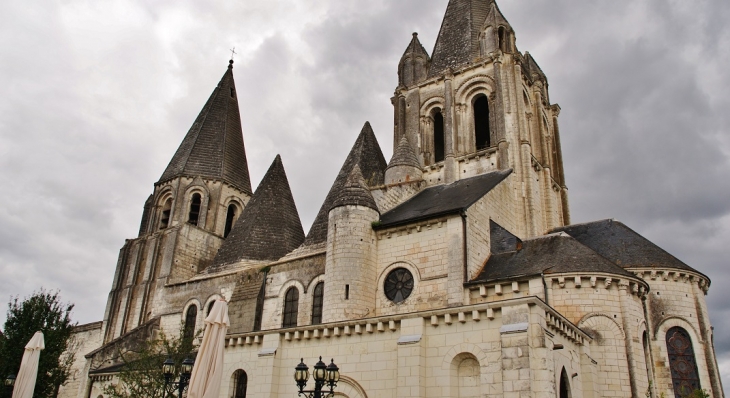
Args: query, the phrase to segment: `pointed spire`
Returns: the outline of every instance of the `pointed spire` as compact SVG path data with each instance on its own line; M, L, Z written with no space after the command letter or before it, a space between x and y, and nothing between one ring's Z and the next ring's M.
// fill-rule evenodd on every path
M420 163L417 156L412 147L409 143L407 137L403 136L398 146L394 152L393 156L387 168L391 168L397 166L408 166L415 167L420 169Z
M495 33L498 25L506 26L511 32L511 28L499 9L494 0L450 0L445 14L432 56L432 60L428 75L429 78L441 75L449 68L458 69L468 64L480 55L480 35L488 18L496 22Z
M402 57L399 63L399 84L403 86L410 86L424 80L426 77L430 61L430 58L428 53L419 41L417 33L413 33L412 39Z
M215 258L211 271L215 271L224 265L233 263L243 260L277 260L296 248L304 241L304 233L280 155L277 155L231 232L222 245Z
M363 178L359 165L355 165L349 174L341 190L337 192L330 210L338 207L350 205L357 205L367 207L372 209L378 211L377 205L372 195L366 185Z
M310 229L303 246L312 246L326 241L328 226L328 214L339 191L343 188L352 169L357 165L360 169L366 186L371 187L382 185L384 181L384 175L387 165L370 123L366 122L332 186Z
M251 186L241 126L240 115L232 69L233 61L231 60L225 73L193 124L158 182L161 183L177 177L184 176L194 177L198 176L222 180L247 193L251 194Z

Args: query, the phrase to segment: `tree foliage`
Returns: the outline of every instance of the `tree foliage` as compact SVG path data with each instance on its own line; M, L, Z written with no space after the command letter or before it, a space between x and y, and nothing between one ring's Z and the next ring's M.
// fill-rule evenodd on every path
M18 373L24 352L24 347L38 330L44 333L45 348L40 356L37 382L34 393L34 398L48 398L56 396L59 388L67 381L73 361L73 351L74 343L71 338L74 325L71 320L71 311L75 305L67 303L61 303L58 291L47 291L42 289L21 301L17 296L11 299L8 305L7 318L4 326L3 337L0 341L0 376L4 379L7 375ZM3 389L0 396L9 396L8 391Z
M119 352L118 355L122 363L115 383L107 385L103 388L104 396L111 398L136 398L140 397L153 398L161 398L169 396L164 393L164 376L162 372L162 366L167 358L172 358L176 365L176 375L180 374L180 367L183 360L187 358L195 358L193 342L199 335L199 333L187 338L181 329L179 338L169 337L161 332L156 339L141 342L138 348L124 352Z

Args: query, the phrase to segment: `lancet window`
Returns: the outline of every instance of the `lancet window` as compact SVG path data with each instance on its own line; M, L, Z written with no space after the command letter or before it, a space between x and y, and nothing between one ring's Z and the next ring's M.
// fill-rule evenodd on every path
M228 207L227 211L225 228L224 229L224 238L226 238L230 233L232 229L236 215L237 211L237 207L235 204L231 203Z
M172 198L168 198L163 205L162 210L160 216L160 220L159 229L165 229L169 226L170 222L172 205Z
M479 151L490 147L490 133L491 135L489 119L490 121L490 113L488 100L485 95L481 95L476 98L473 105L474 121L475 136L476 150Z
M666 337L666 342L669 358L669 362L674 392L676 398L680 398L688 395L701 388L698 374L698 370L692 344L692 341L687 331L679 327L674 327L668 330Z
M299 296L299 292L296 287L292 287L287 290L285 297L284 310L282 328L297 327L298 308Z
M183 332L183 337L186 339L192 338L194 336L197 317L197 310L198 310L196 305L191 305L187 310L185 320Z
M437 108L433 114L433 120L434 134L433 138L434 158L434 162L440 162L444 160L445 156L444 131L444 119L441 110Z
M312 317L311 324L313 325L322 324L323 301L324 282L319 282L315 287L313 292L312 313Z
M202 199L200 193L196 193L191 196L189 215L188 222L189 223L197 226L198 224L201 206Z

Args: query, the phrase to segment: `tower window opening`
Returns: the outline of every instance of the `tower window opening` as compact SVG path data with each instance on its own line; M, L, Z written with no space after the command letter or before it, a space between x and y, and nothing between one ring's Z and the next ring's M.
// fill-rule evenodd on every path
M503 52L507 52L506 41L506 31L504 27L500 27L498 31L499 45L499 49Z
M232 86L230 89L230 96L233 98L235 98L235 90Z
M201 196L198 192L192 195L191 199L188 223L198 226L199 217L201 206Z
M345 300L349 300L350 291L350 287L349 284L347 285L345 285Z
M476 100L473 105L476 146L476 150L482 150L490 147L490 134L491 134L489 122L490 117L489 112L489 106L487 96L481 95Z
M194 337L197 317L197 305L192 305L187 309L183 333L183 339L189 339Z
M291 286L287 291L285 295L284 314L282 326L283 328L296 327L297 325L299 292L297 288Z
M313 293L312 316L311 324L313 325L322 324L323 299L323 294L324 282L319 282L315 287Z
M224 232L224 238L226 238L230 233L232 229L234 222L234 220L236 216L237 208L235 204L230 204L228 207Z
M434 131L434 161L439 162L443 161L445 157L444 130L444 120L443 115L440 109L437 109L433 115Z
M165 203L162 208L162 210L160 220L160 225L159 229L165 229L169 226L170 222L172 202L172 198L169 198Z

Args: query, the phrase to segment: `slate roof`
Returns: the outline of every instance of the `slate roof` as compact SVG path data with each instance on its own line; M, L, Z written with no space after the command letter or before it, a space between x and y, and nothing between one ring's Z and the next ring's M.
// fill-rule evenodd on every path
M240 115L232 69L233 60L229 62L228 69L211 95L190 129L158 182L158 184L180 176L199 176L223 180L249 194L252 193L242 132Z
M332 208L350 205L357 205L367 207L379 211L376 203L365 183L359 166L355 165L349 175L343 187L336 195L333 201Z
M382 215L378 228L382 228L410 223L421 220L429 219L444 215L457 213L468 208L494 188L512 173L512 169L501 171L497 171L458 181L448 185L441 185L428 188L413 197L407 201Z
M384 184L384 173L387 165L370 123L366 122L339 172L306 237L303 246L313 246L325 242L327 237L328 223L328 214L338 193L342 189L350 173L355 165L359 166L365 182L368 187L378 186Z
M415 167L420 169L420 163L416 154L413 148L409 143L405 135L401 139L398 146L395 150L392 157L390 162L387 167L388 168L399 166L408 166Z
M699 272L665 251L624 224L618 221L609 219L557 228L554 232L564 232L618 266L625 268L666 268L684 270L699 273Z
M479 275L470 282L484 282L502 280L534 275L581 272L590 273L605 273L634 278L635 275L615 265L568 235L564 233L555 233L523 241L521 250L498 254L493 254L487 261Z
M440 30L433 52L431 66L428 74L428 78L439 76L449 68L458 69L473 61L479 54L479 34L487 19L509 26L494 0L450 0Z
M283 165L278 154L228 236L222 245L215 258L212 266L208 268L209 272L219 271L223 266L243 260L277 260L299 246L304 240L304 233Z

